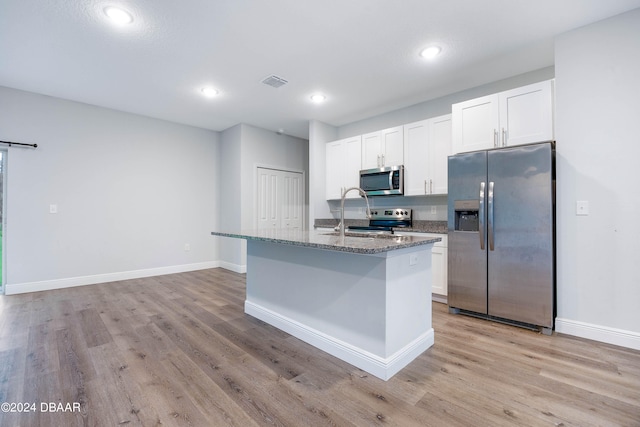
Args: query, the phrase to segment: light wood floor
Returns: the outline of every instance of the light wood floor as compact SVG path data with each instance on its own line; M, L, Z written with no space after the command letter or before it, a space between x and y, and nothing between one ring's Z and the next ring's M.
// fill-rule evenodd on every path
M36 404L36 413L0 413L0 426L272 426L376 426L640 426L640 352L556 334L550 337L518 328L447 313L446 306L434 302L435 345L386 383L243 313L245 276L220 269L201 271L0 298L0 402ZM77 412L42 412L41 402L66 405L81 404Z

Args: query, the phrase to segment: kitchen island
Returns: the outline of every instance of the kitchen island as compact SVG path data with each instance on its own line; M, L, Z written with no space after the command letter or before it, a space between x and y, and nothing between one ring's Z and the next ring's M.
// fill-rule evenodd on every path
M434 340L431 318L431 248L440 238L393 235L366 235L350 233L343 237L328 229L305 231L285 229L244 231L238 233L212 232L215 236L247 239L247 268L245 312L290 334L381 379L387 380L433 344Z

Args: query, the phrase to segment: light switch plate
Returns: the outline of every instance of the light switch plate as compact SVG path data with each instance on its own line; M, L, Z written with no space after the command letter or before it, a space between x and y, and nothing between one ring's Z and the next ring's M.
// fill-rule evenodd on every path
M589 202L587 201L576 201L576 215L584 216L589 215Z

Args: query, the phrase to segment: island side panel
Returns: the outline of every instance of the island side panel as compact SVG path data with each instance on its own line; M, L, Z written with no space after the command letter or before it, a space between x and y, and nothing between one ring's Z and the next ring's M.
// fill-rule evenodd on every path
M410 250L406 249L389 252L386 264L386 314L386 356L390 357L400 350L405 351L408 344L418 339L431 341L429 346L433 344L432 313L432 277L431 266L432 256L431 252L432 244ZM418 355L424 351L424 347L416 350Z
M326 335L329 339L341 341L349 345L384 358L386 351L386 254L367 255L282 244L248 240L247 281L247 303L260 307L298 323L302 327L310 328Z

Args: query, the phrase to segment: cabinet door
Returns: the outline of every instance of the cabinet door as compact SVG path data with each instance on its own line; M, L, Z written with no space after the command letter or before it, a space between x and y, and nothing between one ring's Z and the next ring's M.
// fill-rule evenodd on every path
M447 296L447 267L446 262L447 252L447 248L436 245L435 244L432 250L432 293L443 296Z
M404 126L405 180L404 179L405 191L405 195L423 195L427 193L428 168L429 132L428 120L418 121Z
M429 162L429 175L427 183L427 188L430 194L446 194L448 190L448 174L447 170L448 158L452 150L452 122L451 115L440 116L429 120L429 144L428 142L429 152L428 156Z
M361 157L362 169L369 169L381 167L382 135L380 131L375 132L362 135L362 150Z
M500 138L501 146L509 146L551 140L553 139L553 81L545 81L500 93L499 101L500 105Z
M258 168L258 180L257 203L258 207L257 224L258 229L276 229L280 227L281 207L278 200L279 171L265 168Z
M343 182L342 184L344 188L359 187L359 173L362 168L361 162L362 158L361 141L361 136L350 138L343 140L344 148L343 147L344 159ZM358 192L352 191L347 196L347 198L359 198L360 196Z
M386 129L381 132L382 159L381 166L395 166L404 164L403 130L403 126L399 126L392 128Z
M326 200L340 199L342 195L344 163L345 160L343 140L331 142L326 144L326 155L325 159L326 165L325 179L326 185L325 191L326 191Z
M495 94L452 105L452 124L453 152L458 153L492 148L497 145L497 140L499 128L499 96Z
M304 186L302 173L281 171L283 187L281 192L282 196L281 203L282 208L281 228L303 230L304 195Z

